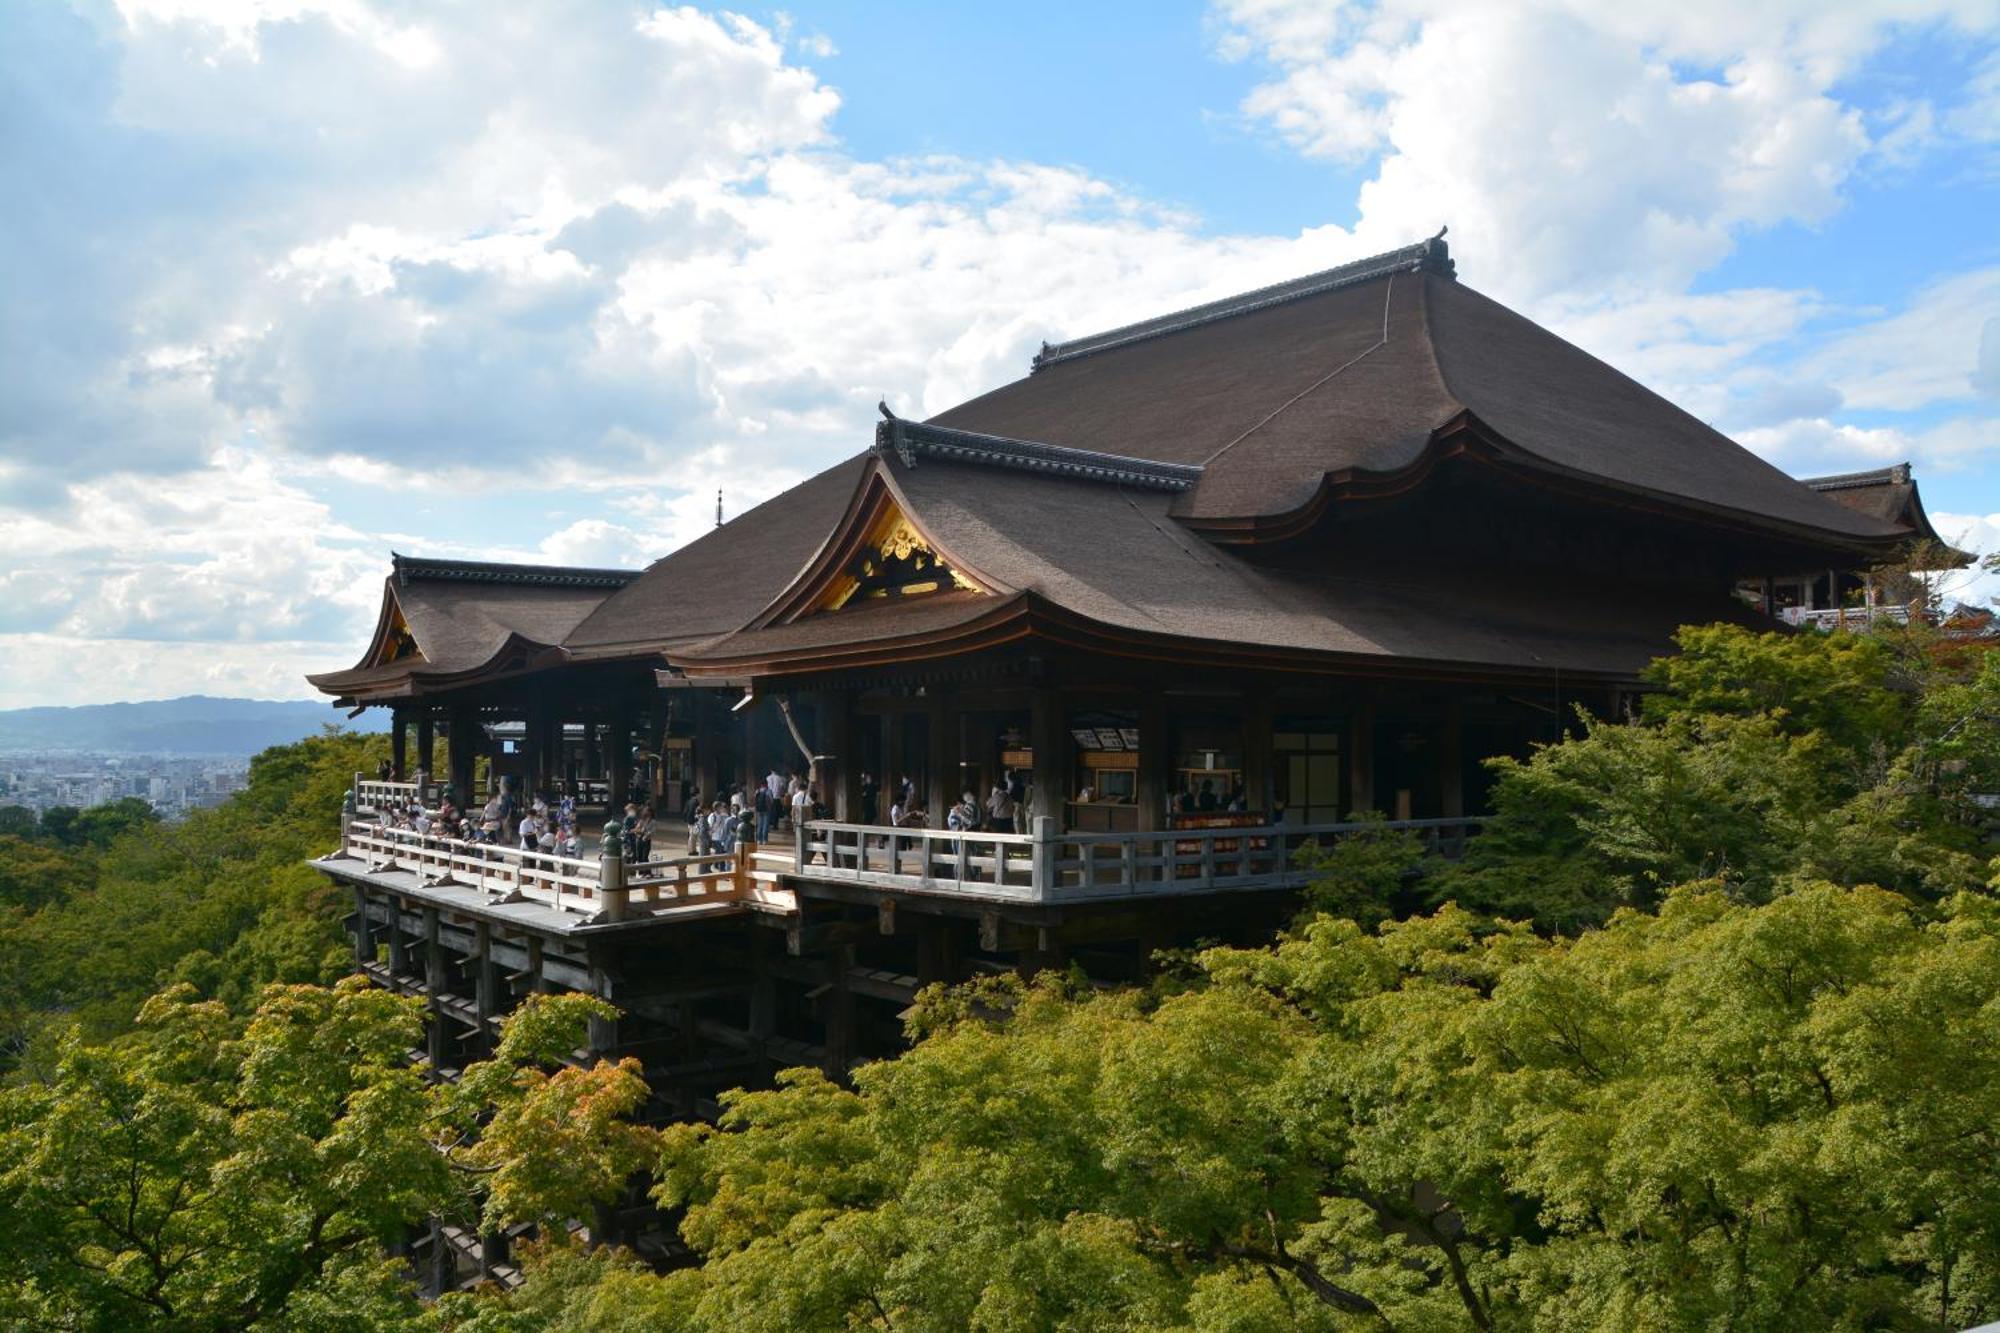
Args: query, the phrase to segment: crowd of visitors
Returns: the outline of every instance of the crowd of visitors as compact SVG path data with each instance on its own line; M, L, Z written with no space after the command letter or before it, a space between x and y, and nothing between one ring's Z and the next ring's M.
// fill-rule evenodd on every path
M810 820L826 817L827 811L817 788L797 773L785 774L774 769L761 781L747 788L738 782L727 785L720 795L710 800L698 788L691 791L683 809L689 855L707 856L731 853L741 844L767 842L775 832L788 832Z
M582 844L577 829L575 799L567 794L553 798L539 793L525 800L515 794L511 779L503 778L499 790L477 810L459 810L450 792L443 793L435 809L426 809L414 795L378 806L378 821L384 829L398 830L478 844L515 847L521 850L570 857L581 856ZM628 844L636 807L628 806ZM650 816L645 821L645 842L650 845Z
M497 792L481 805L461 810L446 791L435 808L426 809L414 795L380 804L376 817L383 828L574 858L582 853L573 794L519 796L512 777L502 777ZM693 788L681 811L687 827L686 855L702 857L728 855L747 842L759 844L830 814L817 787L797 773L772 771L752 786L732 782L713 800ZM967 788L945 814L943 826L953 831L1018 832L1026 794L1022 776L1010 770L992 785L983 802L975 790ZM651 802L628 802L614 825L628 864L651 860L656 826ZM888 791L888 825L916 829L932 827L932 815L907 772ZM860 822L879 824L884 791L872 773L860 775Z

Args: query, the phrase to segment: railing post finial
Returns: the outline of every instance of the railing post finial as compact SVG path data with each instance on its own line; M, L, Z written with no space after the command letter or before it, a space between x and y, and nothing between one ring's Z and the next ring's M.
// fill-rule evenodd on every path
M622 849L623 825L614 820L606 823L603 829L600 847L600 875L599 888L600 910L605 921L620 921L625 918L628 898Z

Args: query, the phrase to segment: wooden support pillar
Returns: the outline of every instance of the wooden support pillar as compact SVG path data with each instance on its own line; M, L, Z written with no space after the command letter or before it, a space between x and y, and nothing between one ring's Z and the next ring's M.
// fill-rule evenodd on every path
M478 920L475 924L474 996L477 1015L482 1025L482 1034L489 1049L498 1042L491 1025L499 1017L498 986L499 978L493 961L490 923Z
M733 774L726 780L741 783L745 791L753 793L755 786L763 780L765 768L759 761L766 744L762 715L768 711L775 714L775 704L761 698L733 716L740 719L741 751L736 757ZM796 756L796 748L788 740L783 750L788 759L777 767L786 774L803 767L803 759ZM783 727L783 718L775 718L776 726Z
M854 1006L848 975L854 964L853 945L841 944L830 949L828 963L828 987L820 998L824 1009L824 1043L823 1071L829 1078L844 1079L854 1045Z
M476 794L473 789L477 758L484 741L484 730L478 723L474 711L467 706L452 709L448 723L448 739L452 786L455 798L464 809L476 804Z
M546 703L539 700L528 711L528 790L523 794L531 801L537 792L546 792L554 782L556 774L556 756L549 751L550 722L554 721L554 710Z
M619 1043L619 1026L616 1016L609 1018L591 1018L588 1022L588 1048L591 1055L601 1059L616 1059ZM613 992L612 978L598 959L592 957L589 972L591 994L609 1002Z
M821 748L832 755L830 773L823 775L822 799L828 802L836 822L859 822L861 806L861 767L858 742L859 735L854 714L854 695L852 691L829 691L821 696L820 726L827 743Z
M1068 953L1066 944L1054 928L1041 927L1034 930L1034 944L1020 950L1017 955L1016 971L1025 979L1031 979L1040 972L1046 970L1061 970L1068 965Z
M528 982L531 993L544 994L553 990L547 979L543 961L544 947L541 937L531 935L527 941L528 967Z
M1029 798L1029 817L1042 816L1054 821L1054 832L1066 829L1069 767L1066 714L1060 694L1053 687L1035 689L1031 698L1030 740L1033 753L1033 769Z
M1459 818L1465 814L1462 739L1462 700L1454 693L1446 698L1441 724L1438 749L1441 813L1444 818Z
M429 1250L430 1286L433 1294L442 1295L452 1290L456 1283L456 1253L444 1234L441 1222L434 1217L429 1224Z
M1166 710L1159 691L1151 691L1142 698L1138 712L1139 766L1135 779L1136 821L1135 826L1138 831L1162 830L1168 827L1167 808L1169 796L1171 760Z
M392 709L392 723L390 736L391 746L391 761L394 779L403 781L406 771L406 748L405 733L406 717L402 709Z
M392 896L388 901L390 909L390 921L387 928L389 967L392 975L400 977L408 973L408 963L404 932L401 927L402 904Z
M752 976L748 1012L748 1029L755 1046L753 1053L761 1060L765 1055L765 1044L775 1034L777 1001L776 982L772 967L773 957L777 942L774 932L753 926L749 931L748 942Z
M631 717L628 709L622 702L613 711L607 742L610 793L609 804L614 812L619 811L630 798L632 762Z
M718 759L718 737L713 722L715 708L708 690L691 689L686 692L693 720L694 778L705 804L712 803L720 793L720 771Z
M434 1079L445 1065L447 1036L446 1016L441 1002L446 988L445 960L440 939L440 914L438 908L426 906L423 911L425 958L425 981L429 1009L428 1032L428 1053Z
M416 771L422 773L426 782L433 780L436 772L434 765L434 727L432 715L428 710L419 715L416 724Z
M603 775L602 748L600 741L601 724L594 719L586 721L584 728L581 777L595 781Z
M355 914L353 934L354 960L357 970L365 963L373 962L375 957L372 927L369 919L366 889L357 883L353 888Z
M917 918L918 981L921 986L935 983L954 984L960 979L957 941L953 933L954 922L945 918L926 915Z
M1375 711L1373 699L1360 695L1349 712L1349 807L1352 812L1363 812L1376 809L1374 786L1374 747Z
M956 743L956 710L941 686L931 685L927 693L924 710L927 721L926 777L924 794L931 828L944 828L946 813L959 797Z
M1265 689L1252 689L1246 693L1243 709L1243 756L1245 800L1249 811L1263 813L1267 818L1274 812L1276 789L1274 749L1275 712L1271 692Z
M899 798L900 784L909 773L904 741L905 733L903 712L891 711L881 717L883 750L882 755L883 772L878 776L881 793L879 818L886 824L889 820L889 811Z

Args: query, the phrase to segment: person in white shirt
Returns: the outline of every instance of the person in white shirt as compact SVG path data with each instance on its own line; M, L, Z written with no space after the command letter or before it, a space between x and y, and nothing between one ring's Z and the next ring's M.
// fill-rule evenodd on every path
M996 782L991 789L986 805L990 825L995 832L1010 833L1015 831L1015 806L1005 782Z
M525 851L539 851L538 837L540 830L539 822L533 814L529 813L522 818L519 832L521 849Z
M803 828L811 814L811 794L804 784L796 784L791 797L792 826L794 830Z
M712 854L729 850L730 831L733 821L728 806L718 800L713 806L707 818L705 838L708 852ZM720 863L713 863L710 868L721 869Z

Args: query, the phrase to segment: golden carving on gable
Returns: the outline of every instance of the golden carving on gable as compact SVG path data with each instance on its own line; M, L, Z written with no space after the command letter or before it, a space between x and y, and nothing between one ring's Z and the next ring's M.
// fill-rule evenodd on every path
M913 597L950 590L981 591L980 586L953 569L895 506L889 505L813 610L834 612L852 603Z
M381 647L371 665L376 666L386 665L409 658L420 656L420 650L399 608L392 615L391 621L383 638Z

